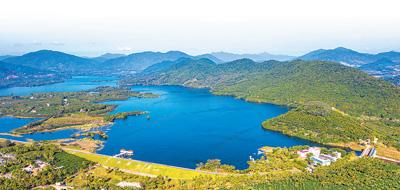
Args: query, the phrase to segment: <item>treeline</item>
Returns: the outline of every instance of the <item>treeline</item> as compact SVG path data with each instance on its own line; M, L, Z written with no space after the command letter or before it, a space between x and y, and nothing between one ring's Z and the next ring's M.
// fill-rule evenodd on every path
M114 122L115 119L125 119L129 116L135 116L147 114L149 112L143 111L132 111L130 112L123 112L115 114L112 114L104 116L104 120L108 122Z

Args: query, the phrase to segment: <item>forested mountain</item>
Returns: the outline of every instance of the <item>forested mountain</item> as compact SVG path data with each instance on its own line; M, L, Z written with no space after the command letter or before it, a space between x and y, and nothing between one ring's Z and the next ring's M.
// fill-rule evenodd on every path
M299 104L310 101L317 100L326 102L339 109L359 115L374 115L379 116L380 114L400 116L400 110L392 106L399 106L400 96L399 88L392 85L382 80L371 77L364 73L356 69L350 68L334 62L312 61L296 61L286 62L270 61L259 63L253 61L249 59L244 59L222 64L213 64L212 61L204 59L200 60L190 60L186 59L167 64L161 63L157 64L149 68L130 80L142 83L165 84L185 84L188 86L208 86L218 93L223 93L235 95L241 98L263 102L272 102L282 104ZM377 101L378 105L370 105L372 100ZM154 73L155 68L160 69Z
M3 60L3 62L11 63L17 65L25 66L37 69L44 70L54 71L60 73L65 73L72 74L83 73L97 69L93 66L97 66L95 61L72 55L61 52L48 50L41 50L34 52L28 53L23 55L9 58Z
M294 56L282 55L277 55L266 53L267 52L256 54L237 54L225 52L214 52L210 54L221 60L223 60L223 62L228 62L240 59L246 59L244 58L251 59L254 61L260 62L265 61L271 60L286 61L291 60L295 58Z
M321 61L302 61L298 60L289 62L270 61L258 63L248 59L244 59L222 64L216 64L207 59L195 60L184 59L173 62L155 64L134 77L125 80L126 84L181 85L193 87L210 87L213 93L223 95L231 95L251 101L260 102L268 102L292 106L296 108L316 101L332 110L334 115L330 114L323 116L307 117L308 112L301 112L292 117L288 116L299 109L294 109L280 118L279 123L285 123L297 126L296 130L303 130L307 133L325 134L328 129L324 124L327 119L331 120L329 129L333 134L344 135L341 142L353 142L357 139L371 138L375 135L379 135L387 145L400 147L398 140L400 136L400 130L390 127L400 125L400 88L393 85L383 80L372 77L356 69L345 66L338 63ZM345 136L351 133L340 133L343 129L337 126L351 122L356 131L368 126L368 133L355 133L355 136ZM320 143L339 143L335 139L317 135L317 138L309 136L301 137L316 141L320 136ZM299 124L293 121L293 117L303 117L298 120ZM275 126L274 130L289 129ZM292 135L301 136L297 133L286 133ZM313 124L305 128L301 128L309 124ZM314 122L308 123L310 118ZM371 120L364 118L376 118ZM287 115L288 117L281 119Z
M110 53L106 53L100 56L91 58L93 60L100 62L104 62L108 60L117 58L122 57L127 55L123 54L116 54Z
M45 84L62 81L62 77L53 72L49 71L45 71L25 66L18 65L2 62L0 60L0 88L12 86L24 86L28 85L28 86L41 84Z

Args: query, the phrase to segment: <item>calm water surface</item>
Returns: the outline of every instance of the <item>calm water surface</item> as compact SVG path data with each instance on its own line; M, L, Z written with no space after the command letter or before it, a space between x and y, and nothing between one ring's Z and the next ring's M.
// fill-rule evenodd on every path
M117 77L109 77L87 76L77 76L66 80L65 82L52 84L48 85L29 87L20 87L4 88L0 88L0 96L8 96L12 95L19 96L30 95L31 93L48 92L70 92L81 91L91 89L100 86L116 86L117 81Z
M257 149L263 146L273 146L288 147L296 145L312 145L310 142L266 130L261 127L261 123L266 119L275 117L288 111L288 108L269 104L259 104L251 103L225 96L214 96L204 89L195 89L173 86L136 86L132 90L157 93L161 94L161 98L149 99L132 98L126 101L115 101L107 103L119 105L113 113L137 110L150 111L150 121L146 116L130 117L125 120L117 120L107 133L109 137L103 149L97 152L112 155L118 153L121 148L131 149L135 151L134 159L136 159L178 166L194 168L197 163L216 158L221 159L223 163L232 164L239 168L245 168L250 155L255 156Z
M288 111L286 107L269 104L261 104L251 103L225 96L214 96L205 89L195 89L173 86L135 86L132 90L161 94L159 98L148 99L142 98L132 98L128 100L107 102L107 104L118 104L118 108L111 113L139 110L150 112L150 119L145 116L132 116L124 120L117 120L113 126L101 128L107 132L109 138L105 141L104 148L97 153L112 155L119 153L121 148L134 150L134 159L191 168L195 168L197 163L216 158L221 159L223 163L231 164L241 169L245 168L250 155L256 158L257 149L263 146L271 146L288 147L296 145L315 145L307 141L287 136L263 129L260 124L266 119L275 117ZM85 90L103 85L116 86L116 81L108 78L92 77L77 77L66 82L38 87L0 89L0 95L8 95L12 93L16 95L24 95L36 92L74 91ZM73 129L60 131L31 134L22 137L0 136L18 140L32 139L37 140L49 140L61 138L68 138L79 130ZM2 117L0 121L0 132L6 132L35 120L33 119L20 119L9 117Z

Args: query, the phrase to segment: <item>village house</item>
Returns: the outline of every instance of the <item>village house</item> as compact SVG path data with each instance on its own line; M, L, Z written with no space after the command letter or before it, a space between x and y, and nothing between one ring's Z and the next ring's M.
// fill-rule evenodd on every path
M37 167L34 166L34 165L30 165L22 169L24 171L28 173L35 173L40 171L46 167L50 165L49 164L40 160L35 160L35 164Z
M126 188L124 187L133 188L142 189L143 187L143 185L141 183L137 182L130 182L122 181L118 183L117 186L119 187Z
M6 164L6 161L2 158L0 158L0 166L4 166L2 165Z

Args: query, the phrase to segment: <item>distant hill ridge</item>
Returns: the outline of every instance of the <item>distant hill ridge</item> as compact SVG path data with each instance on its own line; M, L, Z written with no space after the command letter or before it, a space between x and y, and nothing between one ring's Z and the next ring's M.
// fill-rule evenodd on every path
M34 52L28 53L21 56L17 56L8 58L3 60L3 62L11 63L17 65L25 66L37 69L44 70L54 71L62 73L76 73L85 72L91 69L96 62L89 59L84 58L69 54L57 51L47 50L41 50Z
M334 49L321 49L313 51L302 56L298 57L298 59L305 60L311 60L332 61L355 67L358 67L362 65L375 62L382 59L390 60L394 62L400 62L400 52L390 51L391 52L386 52L375 54L362 53L349 49L343 47L339 47Z

